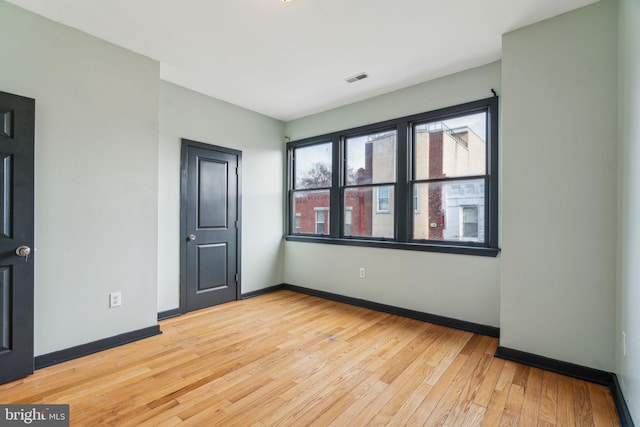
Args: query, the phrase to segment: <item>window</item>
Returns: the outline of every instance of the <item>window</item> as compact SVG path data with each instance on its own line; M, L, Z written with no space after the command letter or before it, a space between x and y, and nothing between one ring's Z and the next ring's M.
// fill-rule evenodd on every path
M464 239L470 238L474 239L478 238L478 206L463 206L461 211L462 217L462 222L461 234Z
M320 209L316 208L315 212L316 214L316 218L315 222L316 226L316 233L321 235L329 233L326 226L328 221L328 209Z
M296 148L292 150L292 156L296 159L295 166L291 172L292 189L291 194L291 208L290 215L294 220L292 232L296 234L325 235L330 233L324 224L328 222L330 199L330 194L332 183L332 142L325 142ZM318 216L318 209L322 209L322 213Z
M296 212L295 217L294 232L296 233L300 233L301 218L301 214Z
M444 109L288 143L288 240L406 249L493 256L498 254L497 239L497 96Z
M351 236L352 232L351 231L352 219L353 209L351 208L346 208L345 212L344 227L344 235L347 236Z
M345 214L343 229L343 235L368 239L393 239L394 233L392 186L387 185L396 183L397 151L397 129L378 129L373 132L347 134L343 139L342 149L346 167L343 171L343 204L346 209L351 209L351 222L355 218L356 226L347 226L347 218Z
M378 213L388 213L390 204L390 197L389 195L390 191L390 187L386 186L377 187L377 198L376 209Z

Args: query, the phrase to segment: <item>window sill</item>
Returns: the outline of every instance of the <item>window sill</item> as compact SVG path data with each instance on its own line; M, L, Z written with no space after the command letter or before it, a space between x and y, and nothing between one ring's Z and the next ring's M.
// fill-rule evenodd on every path
M391 249L410 250L432 252L455 254L476 256L497 257L500 251L500 248L491 248L479 246L467 246L446 244L410 243L392 241L370 240L351 238L336 238L317 236L291 235L285 235L286 241L329 244L362 247L369 247Z

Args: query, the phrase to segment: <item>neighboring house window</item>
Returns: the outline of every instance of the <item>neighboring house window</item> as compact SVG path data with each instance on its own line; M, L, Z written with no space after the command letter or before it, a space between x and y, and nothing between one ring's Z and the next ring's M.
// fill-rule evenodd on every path
M389 195L389 186L383 186L381 187L377 187L377 209L376 209L378 213L388 213L390 204Z
M461 233L463 238L478 239L478 206L461 206L462 228Z
M300 233L301 225L301 215L300 213L296 213L295 215L295 219L294 232L296 233Z
M347 236L351 236L352 234L351 228L352 224L352 214L353 209L348 207L345 211L344 226L344 235Z
M498 254L497 145L498 101L495 97L443 109L288 143L288 194L287 239L303 241L493 256Z
M328 214L327 216L328 211L325 209L318 209L314 212L316 212L316 234L327 234L326 224L328 219Z

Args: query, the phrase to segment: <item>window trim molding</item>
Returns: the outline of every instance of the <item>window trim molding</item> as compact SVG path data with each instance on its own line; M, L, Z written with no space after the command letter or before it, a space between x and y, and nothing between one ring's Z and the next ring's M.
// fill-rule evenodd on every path
M431 111L307 138L287 143L286 152L287 163L285 237L288 241L411 250L495 257L499 254L498 239L498 172L499 168L498 149L498 110L499 100L496 96ZM487 122L486 175L482 176L485 181L485 242L454 241L412 240L412 224L414 212L411 186L413 182L410 175L413 159L411 140L412 124L418 122L444 120L457 116L462 116L481 111L487 111ZM344 235L343 224L344 218L342 194L349 186L342 182L343 169L346 164L342 144L349 137L393 128L397 129L396 180L394 187L394 215L395 239L351 237ZM329 211L338 216L329 223L329 235L296 234L291 232L292 194L293 149L328 142L332 142L332 186L330 190L330 198ZM447 180L470 179L466 177L444 178ZM400 203L409 198L411 203Z

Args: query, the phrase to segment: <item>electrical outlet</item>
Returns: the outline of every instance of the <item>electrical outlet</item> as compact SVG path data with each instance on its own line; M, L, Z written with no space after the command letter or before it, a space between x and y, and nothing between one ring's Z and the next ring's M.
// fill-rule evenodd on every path
M627 348L626 341L626 334L623 330L622 332L622 346L623 356L627 357L626 356L626 346Z
M362 280L363 279L366 277L366 271L364 267L361 267L359 270L359 276Z
M122 304L122 296L121 292L113 292L109 294L109 307L111 308L120 307Z

